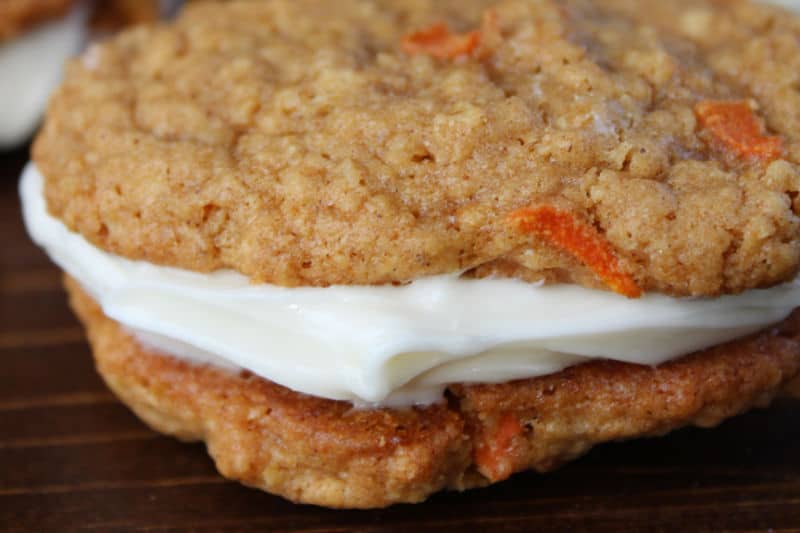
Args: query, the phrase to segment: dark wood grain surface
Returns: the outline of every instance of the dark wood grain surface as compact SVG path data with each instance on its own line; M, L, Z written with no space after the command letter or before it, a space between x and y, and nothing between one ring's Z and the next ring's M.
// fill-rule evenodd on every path
M202 445L183 444L150 431L112 396L95 373L80 327L66 306L58 272L27 238L20 219L16 181L27 156L25 150L0 155L0 477L0 531L145 530L237 531L242 530L321 531L368 531L389 530L448 531L452 529L503 531L800 531L800 403L784 400L769 410L750 413L712 430L687 429L663 438L602 446L578 462L549 475L523 474L494 487L461 494L440 494L424 504L373 511L336 511L296 505L228 481L218 476Z

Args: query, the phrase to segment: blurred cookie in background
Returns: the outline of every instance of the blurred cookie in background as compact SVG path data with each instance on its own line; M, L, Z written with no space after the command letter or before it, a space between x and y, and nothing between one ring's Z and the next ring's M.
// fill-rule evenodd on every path
M89 5L85 2L66 0L4 0L0 5L0 96L0 149L8 149L22 143L30 137L38 124L50 93L61 79L61 66L66 59L79 52L88 38L87 22L89 14Z
M151 22L158 19L161 15L161 6L157 0L105 0L96 4L91 17L91 26L93 30L106 31L116 31L126 26Z
M101 38L127 26L155 21L161 16L173 14L181 3L176 1L140 0L103 0L92 2L85 0L0 0L0 150L9 150L21 145L30 139L39 123L49 96L61 78L64 61L80 52L90 40Z
M0 42L5 41L21 33L42 22L62 17L68 12L75 0L4 0L0 5Z

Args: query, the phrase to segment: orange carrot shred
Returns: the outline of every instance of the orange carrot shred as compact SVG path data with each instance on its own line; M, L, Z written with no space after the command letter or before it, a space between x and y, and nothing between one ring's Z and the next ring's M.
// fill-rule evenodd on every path
M631 276L623 270L610 244L594 227L577 219L573 214L550 206L540 206L531 208L523 208L511 213L508 219L523 231L544 239L571 254L595 272L600 279L616 292L631 298L639 298L643 292Z
M480 444L476 447L474 458L476 464L481 472L492 481L497 481L508 478L513 472L513 461L510 453L514 437L522 433L523 429L517 417L507 412L500 420L493 436L485 443Z
M497 448L506 449L510 446L513 437L521 433L523 431L518 418L508 413L500 421L497 432L495 436L495 441Z
M746 101L704 101L697 104L694 109L696 115L701 126L712 134L720 143L740 157L745 158L751 157L770 162L781 156L783 149L781 137L765 136L761 124Z
M425 29L406 35L401 42L402 49L410 55L421 54L429 55L439 59L452 59L464 55L469 55L479 46L481 38L480 31L476 30L463 34L452 33L445 23L439 22Z

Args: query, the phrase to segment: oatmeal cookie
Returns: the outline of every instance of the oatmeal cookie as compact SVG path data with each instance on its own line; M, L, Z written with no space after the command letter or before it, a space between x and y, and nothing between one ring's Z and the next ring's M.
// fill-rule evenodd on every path
M124 256L199 271L232 268L258 281L288 286L403 282L426 275L462 271L468 276L501 275L598 287L617 286L630 297L649 290L675 295L719 295L772 285L795 277L800 259L798 231L800 132L800 19L784 11L740 1L685 0L653 3L628 0L344 0L336 3L305 0L191 3L174 24L135 28L94 50L90 59L72 62L35 146L34 157L46 178L50 211L101 248ZM591 247L533 224L524 232L519 212L551 209L590 239ZM613 265L596 263L596 249Z

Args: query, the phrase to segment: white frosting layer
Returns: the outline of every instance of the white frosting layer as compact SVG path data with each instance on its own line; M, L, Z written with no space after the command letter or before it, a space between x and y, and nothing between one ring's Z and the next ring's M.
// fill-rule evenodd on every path
M0 148L14 146L26 140L34 131L46 106L50 94L60 81L64 61L81 50L86 38L86 25L87 9L85 3L78 3L74 9L63 19L46 23L0 46Z
M542 287L518 281L499 279L463 280L454 275L421 279L407 286L304 288L251 285L246 277L230 271L202 274L130 260L101 251L48 214L42 192L43 179L34 166L29 164L22 177L21 190L25 222L32 238L100 303L106 315L128 327L146 344L176 356L235 369L245 369L292 389L317 396L366 404L394 405L436 402L447 384L461 382L499 382L544 375L593 358L606 358L651 365L760 330L787 317L800 303L800 282L713 299L681 299L653 294L634 300L611 293L567 285Z

